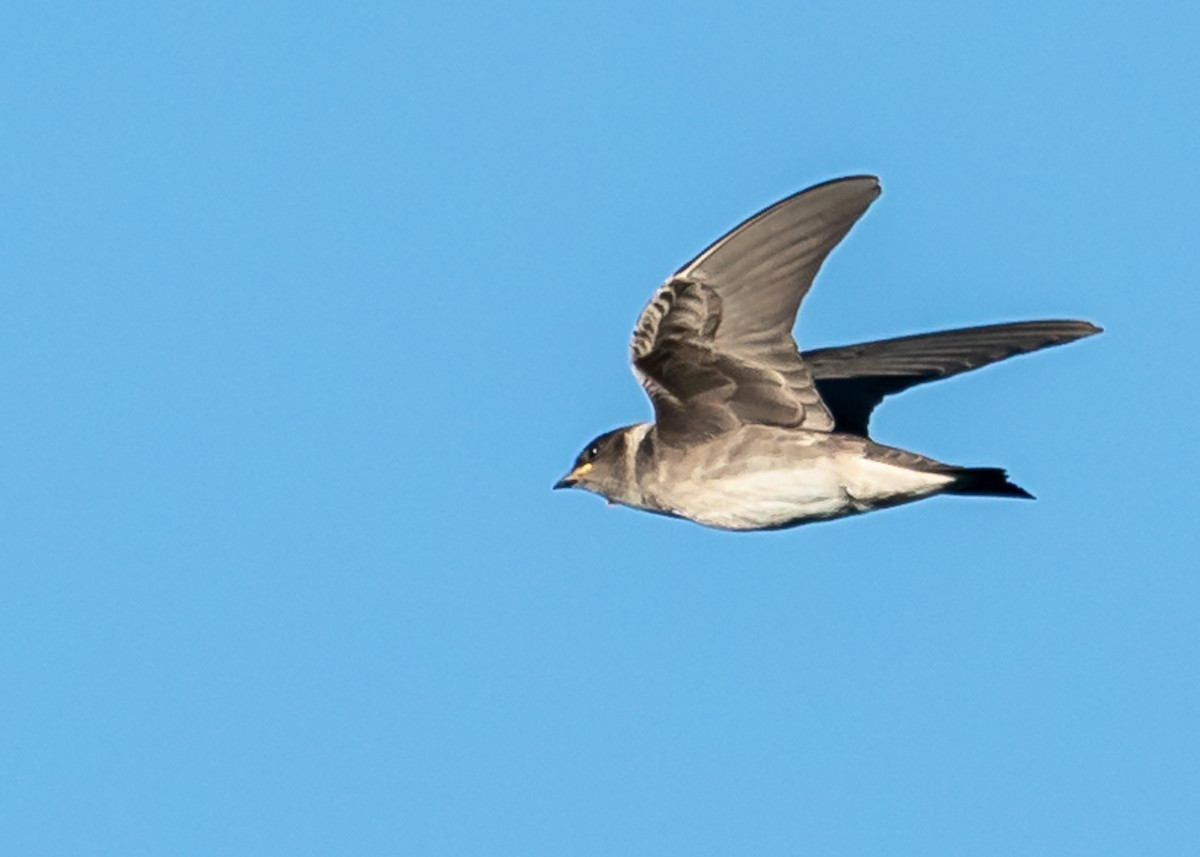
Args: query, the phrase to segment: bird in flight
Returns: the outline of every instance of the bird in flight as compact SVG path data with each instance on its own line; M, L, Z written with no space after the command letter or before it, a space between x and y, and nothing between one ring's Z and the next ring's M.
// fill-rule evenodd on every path
M632 334L630 353L633 369L653 404L655 422L634 424L607 432L590 441L555 488L578 488L603 496L607 501L727 530L772 530L885 508L941 494L1032 498L1028 492L1009 481L1004 469L954 466L870 440L868 429L872 410L888 395L1017 355L1099 333L1101 329L1085 321L1055 320L996 324L799 352L791 333L799 306L825 258L881 193L876 177L856 176L826 182L785 198L741 223L668 278L643 310Z

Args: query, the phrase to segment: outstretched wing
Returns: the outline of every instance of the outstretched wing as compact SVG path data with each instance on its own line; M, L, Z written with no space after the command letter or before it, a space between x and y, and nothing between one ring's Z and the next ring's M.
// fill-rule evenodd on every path
M925 334L804 352L801 356L811 372L823 401L832 414L838 431L866 436L871 411L887 396L914 386L975 369L1009 357L1068 342L1100 332L1100 328L1083 321L1044 320L990 325Z
M630 343L632 364L654 407L658 434L667 444L718 434L748 423L831 431L835 423L822 401L791 334L798 308L824 260L881 191L877 179L866 176L835 180L795 194L758 213L716 241L663 284L640 315Z

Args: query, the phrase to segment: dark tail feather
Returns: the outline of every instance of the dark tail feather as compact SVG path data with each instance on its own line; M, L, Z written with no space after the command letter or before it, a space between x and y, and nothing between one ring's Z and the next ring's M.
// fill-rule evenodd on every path
M1000 468L957 468L952 474L956 480L943 490L949 494L1023 498L1034 499L1033 495L1008 480L1006 471Z

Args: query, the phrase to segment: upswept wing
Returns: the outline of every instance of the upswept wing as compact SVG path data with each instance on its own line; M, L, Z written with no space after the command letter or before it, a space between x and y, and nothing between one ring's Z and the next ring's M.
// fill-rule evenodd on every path
M634 330L630 347L633 366L654 406L658 435L666 443L719 434L748 423L831 431L835 422L822 401L791 334L797 311L823 261L880 193L877 178L862 176L836 180L802 191L761 211L716 241L664 283L643 311Z
M1101 332L1099 328L1085 321L1046 320L989 325L924 334L803 352L802 358L812 375L821 398L833 416L837 430L866 436L871 412L886 396L914 386L975 369L1009 357L1072 341Z

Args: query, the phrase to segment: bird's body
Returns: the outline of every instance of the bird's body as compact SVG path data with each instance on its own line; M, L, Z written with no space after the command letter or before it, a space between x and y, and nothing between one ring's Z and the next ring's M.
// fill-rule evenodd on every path
M711 527L734 530L775 529L867 511L927 496L953 481L953 477L933 470L937 465L931 461L924 470L896 461L900 453L850 435L752 425L701 442L683 452L661 446L650 423L628 427L632 494L627 498L611 498L616 502L691 520Z
M616 503L730 530L778 529L880 509L942 493L1030 497L998 468L962 468L875 443L866 433L871 411L887 395L1021 353L1095 334L1099 328L1079 321L1023 322L941 332L800 353L790 335L796 312L822 261L879 193L877 181L870 177L854 177L817 186L773 205L722 237L662 285L638 319L630 346L633 365L654 406L656 422L635 424L600 435L579 455L572 471L554 487L581 487Z

